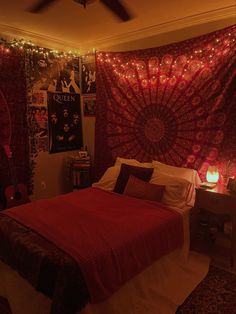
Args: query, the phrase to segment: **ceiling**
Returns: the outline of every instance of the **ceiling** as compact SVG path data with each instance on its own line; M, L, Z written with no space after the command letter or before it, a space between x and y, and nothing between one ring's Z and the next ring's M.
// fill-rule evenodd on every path
M39 14L30 13L26 10L38 0L0 0L1 9L0 14L0 36L6 38L23 38L31 40L39 45L43 45L50 48L69 50L73 49L82 52L89 51L126 43L132 41L142 40L164 33L210 22L217 22L216 28L221 26L220 22L225 22L223 25L227 26L236 23L236 5L235 0L144 0L123 0L123 4L133 13L133 19L127 22L121 22L107 9L97 0L90 4L84 9L82 5L76 3L72 0L58 0L45 11Z

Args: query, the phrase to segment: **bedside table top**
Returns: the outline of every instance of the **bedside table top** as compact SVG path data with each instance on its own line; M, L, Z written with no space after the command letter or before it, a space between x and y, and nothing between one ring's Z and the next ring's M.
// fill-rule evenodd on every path
M219 183L215 186L217 187L211 188L206 188L198 187L197 190L199 191L203 191L210 192L214 193L227 195L233 197L235 197L236 199L236 193L234 193L228 190L226 186L222 184Z

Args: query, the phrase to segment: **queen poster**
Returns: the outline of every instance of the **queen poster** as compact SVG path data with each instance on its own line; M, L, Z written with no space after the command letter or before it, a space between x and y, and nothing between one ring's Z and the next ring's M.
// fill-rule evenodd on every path
M62 93L48 93L48 113L49 135L49 152L54 153L72 150L80 149L83 145L82 129L81 120L80 98L80 94Z

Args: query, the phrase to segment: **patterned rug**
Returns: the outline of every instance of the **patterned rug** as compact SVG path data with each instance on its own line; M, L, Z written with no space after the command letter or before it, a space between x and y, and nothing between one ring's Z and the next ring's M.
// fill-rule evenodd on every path
M236 275L221 269L214 266L210 266L208 274L205 278L196 288L185 301L177 310L176 314L236 314Z
M186 300L179 308L175 314L236 314L236 275L221 269L214 266L210 266L208 274L205 278L196 288ZM12 314L8 303L6 299L0 296L0 314Z

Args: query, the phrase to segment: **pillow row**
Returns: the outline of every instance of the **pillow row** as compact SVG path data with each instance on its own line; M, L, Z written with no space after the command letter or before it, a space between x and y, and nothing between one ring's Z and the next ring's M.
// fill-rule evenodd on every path
M166 173L167 175L171 175L182 178L192 183L196 186L198 186L202 183L198 173L195 169L185 168L181 167L177 167L165 164L158 161L155 161L142 163L134 159L127 159L119 157L116 158L115 166L120 166L121 164L125 164L142 167L149 168L154 168L162 172L162 173Z
M123 194L133 197L143 199L155 201L161 201L165 187L162 185L152 184L148 183L152 176L154 168L147 168L139 166L134 166L122 163L120 166L109 167L104 175L98 183L93 184L93 187L98 187L108 189L116 193ZM112 180L112 173L114 176L114 180Z
M152 200L161 201L168 206L182 208L186 206L186 205L193 206L194 202L194 184L182 178L168 175L160 171L156 168L141 167L140 162L139 165L133 166L126 164L117 165L109 168L107 170L99 182L93 184L93 187L96 187L122 194L125 194L130 196Z

